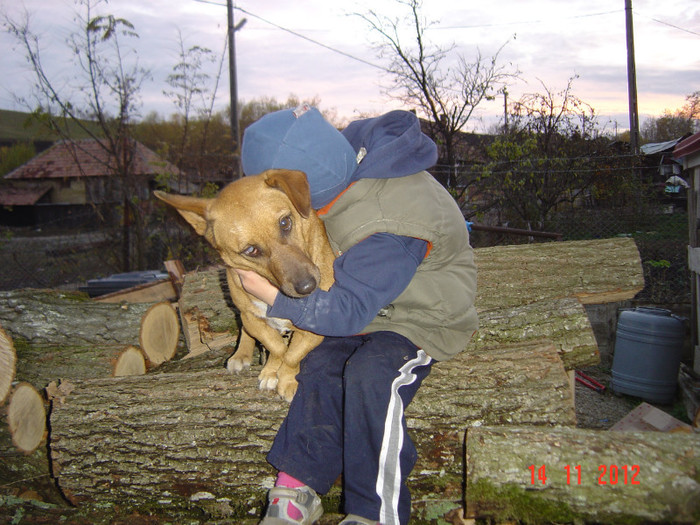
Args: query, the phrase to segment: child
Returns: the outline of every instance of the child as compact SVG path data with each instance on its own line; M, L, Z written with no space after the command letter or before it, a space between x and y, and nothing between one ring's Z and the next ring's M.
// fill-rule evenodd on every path
M290 319L297 327L326 336L323 342L302 361L295 395L267 458L279 472L275 488L271 489L263 525L312 524L323 514L319 495L327 492L342 473L346 516L341 525L407 524L410 517L410 495L405 482L416 461L416 451L406 431L404 412L435 360L446 360L464 349L478 324L475 307L476 269L463 216L450 194L425 170L436 163L436 146L421 130L415 114L399 111L351 123L341 134L313 108L304 106L268 114L246 129L242 149L242 166L248 176L273 168L299 170L307 174L313 206L323 220L337 258L334 265L335 284L326 292L318 289L305 298L288 298L262 277L247 271L238 272L246 289L269 305L268 316Z

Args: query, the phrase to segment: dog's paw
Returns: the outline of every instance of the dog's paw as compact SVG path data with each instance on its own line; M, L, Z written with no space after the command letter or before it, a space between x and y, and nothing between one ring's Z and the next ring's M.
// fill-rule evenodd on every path
M280 380L277 386L277 391L280 396L281 397L288 402L291 402L296 392L298 384L296 380L292 378L288 380Z
M258 377L259 381L259 388L262 390L276 390L278 383L278 379L276 373L267 373L264 369Z
M234 355L227 360L226 369L231 373L239 373L246 369L250 367L250 363L237 358Z

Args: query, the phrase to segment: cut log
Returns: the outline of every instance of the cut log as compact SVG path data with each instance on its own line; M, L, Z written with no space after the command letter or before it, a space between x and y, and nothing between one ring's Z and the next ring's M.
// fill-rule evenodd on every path
M232 504L241 501L243 516L258 504L259 511L265 499L265 489L273 480L274 472L264 459L288 406L273 393L261 393L257 388L258 364L236 376L221 368L185 373L155 373L135 378L113 378L74 382L72 390L52 405L50 447L54 474L63 493L75 504L114 504L157 512L156 501L164 513L204 504L190 499L198 492L210 493L212 498L228 498ZM408 410L408 423L420 457L411 485L422 494L430 494L418 506L437 500L461 501L463 479L462 454L464 426L470 424L495 424L506 421L547 425L576 423L566 375L553 345L540 343L490 349L471 354L467 353L445 363L437 363ZM492 400L489 407L483 399Z
M467 479L465 495L468 516L490 518L499 522L515 519L527 522L550 523L580 522L613 523L649 522L662 523L695 523L700 513L700 435L647 432L618 432L585 430L570 428L545 429L500 427L501 428L468 428L466 439Z
M555 346L567 370L573 370L600 363L600 358L596 339L584 307L576 298L560 298L533 302L507 308L497 308L480 312L480 326L473 340L473 344L478 348L500 344L507 344L517 341L523 342L544 339L550 340Z
M13 342L10 336L0 327L0 406L4 403L10 391L12 383L14 380L16 369L16 353Z
M158 365L171 359L175 355L180 333L180 327L176 311L169 302L162 302L151 306L142 318L139 336L140 345L152 365Z
M97 303L91 301L83 294L44 290L24 289L0 293L0 322L5 330L14 338L16 345L20 338L31 344L54 344L74 346L89 345L115 345L138 344L139 329L142 317L151 305L146 303L121 304Z
M483 248L475 250L479 279L476 304L480 310L514 307L540 301L565 297L577 297L582 303L597 304L632 299L644 286L643 271L639 254L633 238L613 238L607 239L543 243Z
M8 495L18 497L29 494L33 494L31 499L58 504L65 503L50 473L47 451L47 447L39 447L33 452L28 454L17 449L13 442L7 422L7 404L0 408L0 523L7 523L1 518L8 515L6 509L2 504L3 497Z
M20 383L14 390L10 397L7 409L7 422L13 443L21 452L32 453L46 437L46 413L42 397L33 386L27 383Z
M17 348L18 359L17 364L16 380L31 383L40 390L53 381L61 379L69 380L88 379L113 376L115 372L115 366L126 347L138 345L115 344L111 345L89 345L79 346L57 345L29 345L18 341Z
M184 336L189 352L188 357L193 357L209 350L235 345L238 338L239 324L239 313L231 301L224 268L218 267L208 270L190 273L184 276L179 307Z
M422 495L413 502L414 516L429 519L430 511L442 505L448 509L460 507L463 498L464 466L463 460L464 428L474 426L501 425L575 426L576 420L573 397L567 376L554 345L546 341L529 341L476 349L471 347L451 360L435 364L406 412L407 421L415 444L419 452L417 464L412 473L410 486L413 493Z
M137 375L142 375L146 373L146 363L144 355L140 348L129 346L122 351L119 355L114 366L113 376L118 377Z

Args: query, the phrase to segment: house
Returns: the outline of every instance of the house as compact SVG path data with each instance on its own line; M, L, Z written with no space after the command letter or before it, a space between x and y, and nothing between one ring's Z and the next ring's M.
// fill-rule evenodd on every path
M696 133L687 137L676 145L673 151L674 157L683 164L684 175L691 185L688 191L689 238L688 255L688 264L692 274L691 283L692 310L690 324L693 353L694 371L700 375L700 226L700 133Z
M685 202L686 194L689 185L682 177L682 165L674 156L674 149L687 135L674 140L658 143L648 143L640 147L642 164L649 179L657 190L659 196L664 196L668 202L680 201Z
M75 226L83 221L94 222L96 216L110 213L122 202L124 195L122 190L124 182L113 170L114 163L104 142L92 139L59 142L5 176L5 183L0 188L0 223L18 226L33 226L49 223L56 223L61 226ZM182 178L180 171L139 142L134 141L129 196L146 202L159 177Z

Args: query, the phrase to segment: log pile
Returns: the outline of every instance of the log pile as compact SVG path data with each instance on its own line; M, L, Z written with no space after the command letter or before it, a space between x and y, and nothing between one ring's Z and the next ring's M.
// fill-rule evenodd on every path
M255 524L275 472L263 460L288 405L273 394L256 389L260 363L236 376L224 370L239 328L235 310L228 300L220 268L184 275L176 313L170 304L99 303L56 292L21 291L0 293L0 321L17 350L17 373L9 381L23 381L43 391L51 407L47 427L51 430L34 452L16 454L8 424L0 433L0 485L11 488L13 495L30 492L47 502L57 502L56 486L64 500L78 508L65 509L64 517L92 511L108 519L146 513L173 521L197 521L197 516ZM643 285L639 256L631 239L542 244L477 250L481 328L473 343L454 360L437 364L407 411L408 423L420 457L411 479L415 516L427 519L457 510L465 500L464 443L466 430L497 429L526 428L548 435L566 427L576 436L574 402L566 370L597 362L597 348L581 302L630 299ZM476 477L467 477L466 510L471 516L510 516L482 494L475 500L471 488L488 485L490 490L514 490L508 477L499 484L477 467L489 458L499 458L499 448L475 447L467 457ZM527 453L527 440L514 441L510 452ZM548 456L536 461L541 449L533 448L533 465L550 461ZM147 349L154 341L167 343L154 354ZM488 445L488 439L467 437L467 443ZM336 488L325 502L332 508L338 492ZM178 316L185 345L178 346ZM587 520L585 505L576 508L577 515ZM13 358L5 351L0 343L0 360ZM501 462L490 468L516 469Z

